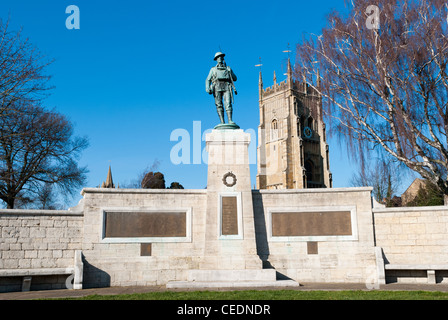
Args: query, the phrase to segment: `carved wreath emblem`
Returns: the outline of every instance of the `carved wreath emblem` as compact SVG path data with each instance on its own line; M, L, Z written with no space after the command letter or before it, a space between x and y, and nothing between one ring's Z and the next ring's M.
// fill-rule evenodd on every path
M224 175L222 180L224 185L228 186L226 187L231 187L235 185L237 181L236 175L231 172L229 172Z

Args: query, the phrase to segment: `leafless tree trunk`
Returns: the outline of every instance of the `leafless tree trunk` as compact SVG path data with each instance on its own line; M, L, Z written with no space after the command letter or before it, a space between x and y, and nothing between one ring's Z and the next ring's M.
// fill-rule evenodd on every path
M394 0L373 1L368 0L352 0L350 4L350 13L344 17L335 11L328 16L328 24L318 36L312 35L297 46L297 62L295 71L298 79L305 79L322 97L324 113L329 116L331 127L345 138L352 150L364 158L367 151L378 149L389 154L439 187L444 193L448 195L448 184L447 180L448 164L447 134L448 126L448 76L447 72L448 52L447 25L448 7L445 1L435 0L402 1ZM379 29L369 28L366 23L372 13L368 8L371 4L379 8Z

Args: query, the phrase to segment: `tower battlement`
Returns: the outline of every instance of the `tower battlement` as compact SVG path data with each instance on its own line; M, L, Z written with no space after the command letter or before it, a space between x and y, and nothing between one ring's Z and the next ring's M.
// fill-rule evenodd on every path
M297 81L292 77L292 73L286 73L287 77L284 81L277 83L275 73L274 74L274 85L264 88L263 85L261 72L260 74L260 99L267 98L280 92L283 92L288 89L293 90L304 95L319 96L319 94L314 88L310 86L307 82Z

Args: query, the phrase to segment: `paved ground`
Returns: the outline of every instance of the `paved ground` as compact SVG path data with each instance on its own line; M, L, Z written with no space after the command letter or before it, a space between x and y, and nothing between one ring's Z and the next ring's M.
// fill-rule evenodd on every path
M23 300L49 298L78 297L97 294L100 295L106 295L127 294L160 291L189 291L184 289L166 289L164 286L141 287L118 287L98 288L78 290L52 290L38 291L22 292L0 293L0 300ZM300 290L304 291L309 290L367 290L366 286L362 284L318 283L305 283L298 287L285 288L283 287L256 288L262 290L274 290L279 289ZM413 290L436 291L441 291L448 292L448 284L442 284L431 285L427 284L399 284L395 283L381 286L379 290ZM230 288L226 289L217 289L214 291L233 290L242 290L247 289L254 290L254 288ZM206 289L210 291L214 289ZM196 291L199 289L193 289Z

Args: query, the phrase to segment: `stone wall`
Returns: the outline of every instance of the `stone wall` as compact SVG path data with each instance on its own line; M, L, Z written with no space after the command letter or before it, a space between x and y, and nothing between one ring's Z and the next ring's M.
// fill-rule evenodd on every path
M448 268L448 206L436 206L432 207L411 207L389 208L373 208L376 245L382 248L384 257L385 264L398 265L444 265ZM409 282L427 282L426 270L406 270L400 271L386 270L386 281ZM436 270L437 282L444 282L448 277L448 272L444 270Z
M364 283L368 281L376 282L377 278L374 244L373 226L370 194L372 188L336 188L331 189L271 190L265 190L253 191L255 221L256 227L258 252L264 262L265 266L272 266L282 275L300 282L357 282ZM303 236L277 237L273 236L271 219L273 212L313 212L321 215L336 211L346 212L347 210L351 212L351 222L352 234L348 236L335 235L331 236Z
M443 206L433 207L411 207L389 208L373 208L374 215L376 242L376 246L382 247L386 259L386 263L395 264L448 264L448 207Z
M78 206L67 211L0 210L0 270L10 270L73 267L75 250L82 250L84 267L83 287L146 285L163 285L170 281L187 279L189 270L206 269L204 255L211 248L206 239L207 190L182 190L112 189L91 188L83 190L84 198ZM280 278L291 278L299 282L343 282L374 283L378 280L377 259L378 247L382 248L384 263L388 265L448 265L448 207L392 208L372 208L371 188L334 188L329 189L271 190L252 190L252 194L257 253L265 268L275 268ZM106 234L107 223L126 216L126 212L145 222L152 221L144 214L174 214L160 222L156 235L136 233L133 237L133 229L138 229L139 223L133 223L129 229ZM405 271L386 270L386 279L394 281L427 281L426 270ZM33 277L32 290L58 288L64 288L66 276ZM21 290L21 277L0 277L0 292ZM222 240L222 245L215 254L232 258L239 240ZM448 271L436 270L437 283L448 277ZM297 228L288 225L288 221L309 225ZM119 213L113 219L107 221L108 213ZM170 223L182 224L171 229ZM246 225L243 234L249 235ZM221 269L216 264L210 269ZM248 268L235 264L235 268ZM242 202L250 200L241 196Z
M109 189L89 188L83 190L84 200L84 223L82 249L84 260L84 288L110 286L155 285L162 285L171 280L184 280L188 269L199 269L200 258L204 252L204 227L207 190L167 189L160 190L152 189ZM129 237L125 239L105 238L103 233L104 227L104 212L111 211L120 212L156 212L161 213L174 210L188 212L187 225L187 236L183 238L163 237L145 238Z
M0 210L0 269L9 269L13 270L22 269L57 268L73 267L74 263L75 250L81 249L82 238L83 216L82 212L33 210ZM60 288L64 286L64 279L41 279L35 278L32 285L32 289ZM0 277L0 292L20 290L21 284L21 278L5 277Z

